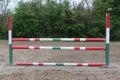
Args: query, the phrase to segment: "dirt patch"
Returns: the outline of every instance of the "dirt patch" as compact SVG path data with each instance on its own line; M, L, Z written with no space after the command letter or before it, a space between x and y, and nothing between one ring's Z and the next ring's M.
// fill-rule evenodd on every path
M110 65L108 68L98 67L85 67L67 66L63 66L59 67L55 66L49 66L37 67L39 66L29 67L11 66L8 65L8 42L3 40L4 41L0 41L0 80L120 80L120 59L120 54L119 50L120 46L120 42L111 42L110 47ZM24 61L41 62L89 62L104 62L105 60L105 52L103 51L81 51L63 50L59 51L49 50L15 50L13 51L14 55L14 62L20 61ZM35 42L24 42L26 43L20 42L15 42L14 45L28 45L35 46L33 45L46 46L105 46L105 44L103 43L93 43L75 42Z

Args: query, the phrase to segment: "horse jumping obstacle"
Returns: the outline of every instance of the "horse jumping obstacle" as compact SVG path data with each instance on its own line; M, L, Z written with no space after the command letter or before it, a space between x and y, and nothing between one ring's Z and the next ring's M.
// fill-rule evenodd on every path
M108 13L106 13L106 38L12 38L12 18L10 15L8 18L8 33L9 37L8 35L9 43L9 63L10 65L23 66L78 66L93 67L108 66L109 64L109 51L110 35L110 14ZM105 63L46 63L30 62L19 62L13 63L13 49L45 49L60 50L105 50L106 52L105 59L106 59ZM68 47L52 46L13 46L12 43L14 41L53 41L57 42L59 41L68 42L72 41L70 42L105 42L106 40L106 46L104 47Z

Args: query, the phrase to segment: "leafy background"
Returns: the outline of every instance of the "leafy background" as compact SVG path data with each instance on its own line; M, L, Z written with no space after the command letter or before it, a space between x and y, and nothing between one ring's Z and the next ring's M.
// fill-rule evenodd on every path
M11 15L13 18L13 37L105 37L105 20L106 12L109 12L111 15L111 36L110 36L112 41L119 41L120 39L120 4L119 6L120 2L119 0L94 0L91 8L87 4L86 0L84 0L76 6L75 3L72 3L72 4L67 0L63 0L59 2L56 0L32 0L34 1L29 1L25 2L21 1L18 3L18 5L13 12L9 12L9 13L3 16L4 15L0 15L1 19L2 19L0 25L0 37L5 38L3 37L7 38L7 19L8 15ZM109 8L112 8L112 10L108 11Z

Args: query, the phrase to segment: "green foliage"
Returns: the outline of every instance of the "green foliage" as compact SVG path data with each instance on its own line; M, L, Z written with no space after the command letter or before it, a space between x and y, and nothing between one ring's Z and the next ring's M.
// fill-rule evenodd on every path
M7 31L7 25L3 25L5 26L2 26L2 31L1 29L2 32L0 34L0 40L3 39L7 39L7 33L8 29Z
M78 6L74 6L74 8L72 8L68 0L63 0L63 2L59 2L59 3L55 0L33 0L35 1L31 1L25 2L25 3L21 1L15 11L15 14L13 14L13 37L105 37L105 13L108 12L112 13L111 14L111 40L120 40L120 21L120 14L119 16L120 10L120 4L119 0L118 1L112 0L106 0L108 1L100 0L94 0L92 9L88 8L84 8L80 3ZM110 11L108 11L108 8L112 8L112 10Z
M16 37L72 37L76 36L75 37L79 36L79 34L78 32L82 29L84 26L84 24L82 23L75 23L78 21L75 21L75 11L70 8L69 2L65 1L62 3L57 3L56 1L52 0L49 1L43 4L42 1L33 2L29 2L23 3L24 2L19 2L19 5L17 9L16 7L16 12L13 16L13 36ZM81 29L80 29L79 28L81 27Z
M95 21L93 22L100 23L98 26L101 24L106 24L102 22L104 21L101 20L105 20L104 17L105 17L105 13L108 12L111 14L111 24L110 28L111 32L111 40L115 40L116 41L120 40L120 34L119 36L120 30L119 32L120 28L119 25L120 27L120 21L119 23L120 19L120 1L118 0L109 0L105 1L101 0L95 0L94 3L93 14L95 14L97 18L98 19L94 19ZM105 29L101 29L102 28L98 29L102 31L99 32L101 32ZM109 11L108 10L109 8L113 9ZM104 25L100 25L103 27L104 27Z

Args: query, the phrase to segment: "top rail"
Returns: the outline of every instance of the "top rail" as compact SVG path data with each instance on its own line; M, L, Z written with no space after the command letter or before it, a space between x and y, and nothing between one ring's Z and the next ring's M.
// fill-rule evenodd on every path
M57 41L62 42L105 42L105 38L12 38L12 41L54 41L59 42Z

